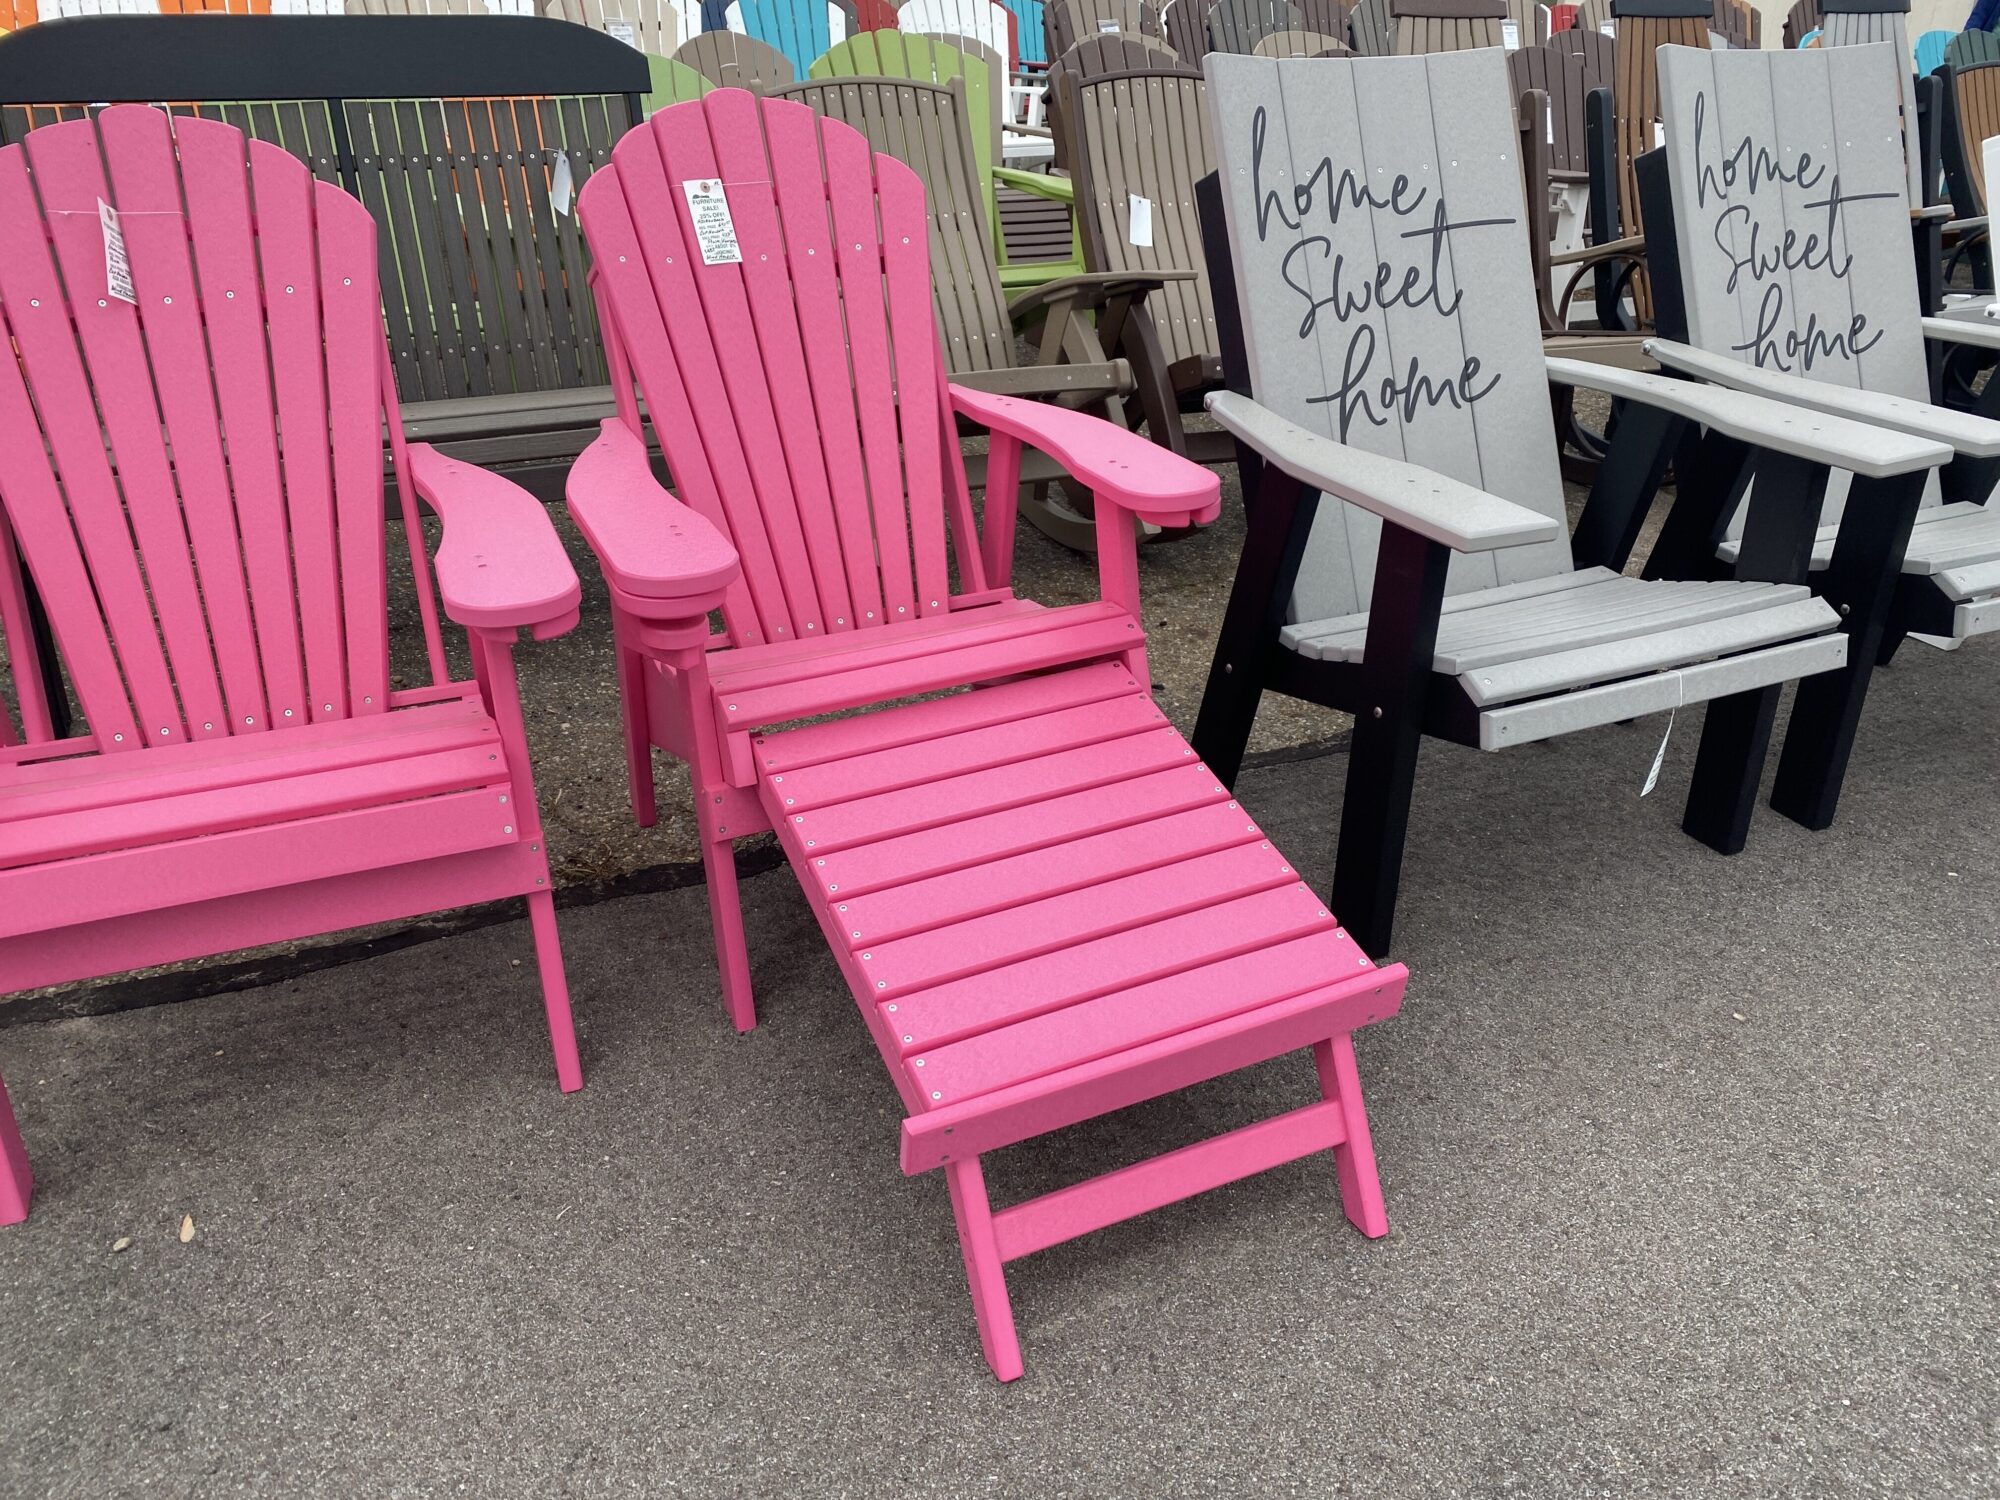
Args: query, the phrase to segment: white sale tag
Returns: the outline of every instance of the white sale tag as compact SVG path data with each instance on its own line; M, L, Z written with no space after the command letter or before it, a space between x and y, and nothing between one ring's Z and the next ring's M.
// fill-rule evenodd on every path
M1676 681L1677 699L1639 795L1642 799L1647 796L1656 788L1662 769L1667 746L1670 739L1679 707L1685 705L1685 679L1677 670L1673 675Z
M704 264L740 264L743 259L722 183L717 180L689 180L682 184L689 206L694 229Z
M567 153L557 153L551 171L550 196L552 207L557 214L565 216L569 215L574 186L573 173Z
M1553 110L1552 101L1545 100L1545 141L1552 146L1555 142L1555 134L1553 122Z
M1128 239L1132 245L1143 248L1149 248L1153 246L1152 200L1134 194L1129 194L1129 222Z
M107 288L110 297L135 305L137 300L117 210L100 198L98 204L104 247Z
M1599 31L1604 35L1614 37L1616 36L1616 29L1615 22L1611 21L1606 21L1600 24Z
M607 20L605 24L606 33L615 38L636 49L639 45L634 24L625 21Z
M1652 135L1654 148L1663 147L1666 143L1663 122L1656 121L1653 125Z
M1098 29L1101 34L1117 34L1120 30L1120 22L1115 19L1099 19L1098 24Z
M1517 23L1510 20L1502 21L1503 48L1507 50L1516 50L1520 47L1519 29Z

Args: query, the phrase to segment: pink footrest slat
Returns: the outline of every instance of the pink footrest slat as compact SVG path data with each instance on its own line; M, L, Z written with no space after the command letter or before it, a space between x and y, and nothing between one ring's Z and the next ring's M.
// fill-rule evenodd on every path
M850 718L752 737L762 800L908 1107L901 1155L906 1172L975 1170L978 1155L1298 1049L1313 1048L1323 1084L1321 1102L995 1213L963 1177L952 1178L968 1258L990 1356L994 1358L997 1266L1022 1254L1320 1150L1336 1155L1349 1216L1370 1235L1386 1229L1352 1059L1351 1030L1397 1012L1407 977L1400 966L1377 968L1120 662L1079 667Z

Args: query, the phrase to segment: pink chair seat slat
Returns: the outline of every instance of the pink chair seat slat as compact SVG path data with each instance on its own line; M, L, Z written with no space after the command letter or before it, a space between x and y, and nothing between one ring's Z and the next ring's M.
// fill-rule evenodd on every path
M226 734L228 716L154 391L156 380L141 333L141 316L156 306L168 310L145 253L160 242L160 232L185 235L177 204L154 213L144 198L130 210L137 237L124 236L139 308L107 295L105 242L96 204L114 196L104 177L96 128L83 121L29 135L27 150L42 196L60 269L69 289L88 377L97 392L98 408L58 414L43 410L49 425L101 426L110 447L116 486L138 545L180 709L161 708L143 724L143 733L161 740ZM187 365L177 362L158 371L160 385L185 377ZM96 487L87 473L70 481L73 505L80 487ZM239 682L238 700L251 679Z
M933 742L945 735L1124 696L1134 685L1133 675L1120 663L1105 663L1060 673L1025 678L983 692L962 703L954 699L907 705L898 714L847 717L816 726L810 742L791 731L776 737L754 737L758 766L783 773L797 766ZM718 667L744 652L729 652L714 664ZM921 628L931 629L942 622L932 621Z
M231 723L234 733L258 732L273 726L301 726L309 721L297 595L294 587L262 299L243 142L239 132L217 121L177 119L175 136L208 337L212 372L226 441L233 498L251 596L269 715L268 721Z
M54 580L44 575L44 563L59 567L49 551L79 545L91 579L80 600L97 596L117 659L116 669L102 677L73 661L72 670L86 715L99 729L108 750L131 750L184 737L180 713L132 541L132 534L107 457L93 394L78 356L71 318L20 151L0 159L0 292L41 420L6 432L0 446L9 449L10 486L23 485L17 535L45 596L53 592ZM57 218L58 239L86 231L94 241L97 277L103 277L103 251L93 202L89 223ZM76 309L78 320L130 316L130 308L100 308L92 294ZM45 440L54 456L61 489L38 482L49 468L40 455ZM62 507L65 500L76 541L65 535ZM43 527L41 510L53 502L52 527ZM107 723L129 724L128 712L138 724L104 733ZM86 121L59 128L90 130Z
M719 723L729 729L753 728L993 679L1015 673L1083 663L1129 649L1137 638L1135 622L1113 605L1078 605L1044 613L1058 616L1049 628L961 648L955 642L909 658L878 663L863 662L807 680L756 689L718 691Z
M1328 919L1307 935L1090 999L1079 1005L1042 1014L921 1052L926 1064L921 1072L906 1062L906 1076L924 1086L930 1107L939 1108L1102 1057L1130 1050L1194 1028L1328 987L1328 976L1368 973L1361 949ZM943 1094L942 1100L929 1100L930 1091Z
M327 423L329 411L315 257L312 206L313 179L293 157L258 152L251 159L251 184L258 217L258 246L272 371L298 611L306 665L309 718L345 717L347 710L345 649Z
M136 762L124 757L79 757L12 769L0 785L0 828L15 819L119 805L145 795L175 795L237 786L279 775L302 775L473 746L498 755L497 730L473 693L472 699L458 697L373 718L326 721L285 737L246 736L214 741L194 741L161 750Z
M0 869L54 861L398 802L407 802L504 780L504 764L479 745L329 770L277 775L235 786L138 798L118 805L0 821Z

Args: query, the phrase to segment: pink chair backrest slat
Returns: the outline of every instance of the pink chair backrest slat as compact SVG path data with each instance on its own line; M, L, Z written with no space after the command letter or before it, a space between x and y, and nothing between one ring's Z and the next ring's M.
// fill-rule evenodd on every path
M121 105L96 119L48 126L0 153L0 304L19 359L0 362L0 500L48 609L86 716L105 751L262 731L386 709L389 697L382 443L382 335L374 224L358 201L314 182L297 158L222 124ZM138 305L109 296L99 198L117 206ZM419 590L431 582L418 552Z
M902 163L871 155L861 134L791 101L761 101L742 91L724 90L665 110L623 140L578 203L609 319L641 387L682 498L727 531L744 557L743 589L724 606L732 638L742 645L894 624L949 610L946 513L965 514L962 469L947 464L937 336L931 297L927 222L919 179ZM702 264L682 184L707 179L722 180L743 263Z

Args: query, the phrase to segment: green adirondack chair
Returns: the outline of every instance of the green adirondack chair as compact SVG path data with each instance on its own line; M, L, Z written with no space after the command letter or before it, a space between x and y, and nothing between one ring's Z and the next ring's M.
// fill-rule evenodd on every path
M975 167L980 177L987 220L994 245L1002 288L1010 294L1028 290L1083 272L1081 249L1075 235L1073 214L1069 256L1055 260L1010 261L1001 225L999 189L1010 188L1047 200L1073 204L1073 190L1068 178L1002 166L1001 86L987 61L958 46L923 35L887 30L862 33L829 49L811 64L809 78L884 77L947 85L954 79L963 79L968 111L975 124L973 139Z

